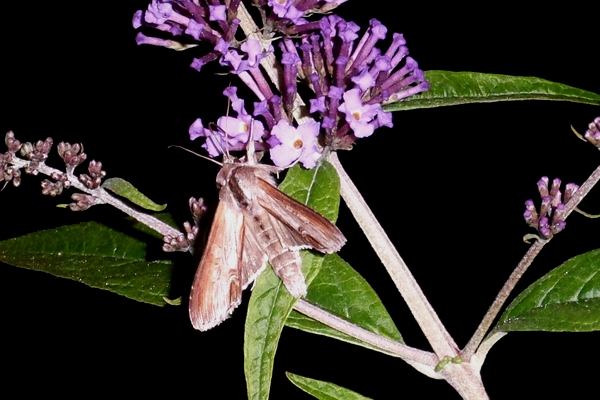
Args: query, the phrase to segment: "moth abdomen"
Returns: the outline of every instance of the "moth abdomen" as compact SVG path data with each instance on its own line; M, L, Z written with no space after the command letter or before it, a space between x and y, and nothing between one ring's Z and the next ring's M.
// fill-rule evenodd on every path
M273 269L276 274L282 281L292 296L297 297L301 297L305 296L307 292L307 288L305 280L301 270L302 261L298 251L285 250L269 260Z

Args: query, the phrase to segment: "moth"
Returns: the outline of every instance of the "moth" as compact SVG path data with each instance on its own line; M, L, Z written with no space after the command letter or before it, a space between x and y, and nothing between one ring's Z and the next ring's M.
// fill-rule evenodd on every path
M301 249L314 249L322 253L332 253L338 251L347 240L335 225L315 211L278 190L273 174L279 172L279 168L258 163L255 158L253 141L248 142L246 160L240 160L225 154L222 166L216 180L219 190L219 202L204 252L195 275L190 295L189 306L190 319L194 328L204 332L223 322L241 302L242 291L257 278L269 262L290 293L295 297L305 296L307 289L301 266L302 262L299 253Z

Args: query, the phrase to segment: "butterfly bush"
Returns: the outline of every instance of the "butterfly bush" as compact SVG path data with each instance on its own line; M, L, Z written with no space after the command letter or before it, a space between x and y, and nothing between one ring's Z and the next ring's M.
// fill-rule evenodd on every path
M153 0L146 9L137 11L133 18L133 26L139 30L136 42L184 51L210 42L209 50L192 59L190 66L199 72L207 63L216 62L230 73L237 75L255 97L252 104L238 95L238 87L230 86L222 92L231 104L232 112L207 125L200 117L189 128L190 139L204 138L203 146L211 157L217 157L227 150L257 149L269 153L274 164L283 169L298 162L308 169L314 167L327 150L350 149L356 140L372 135L378 127L393 127L391 115L383 106L428 90L429 85L415 60L409 56L405 38L397 32L389 35L385 26L373 18L366 29L330 13L346 0L252 0L264 25L259 29L249 23L246 10L238 0L204 2L200 0ZM465 398L487 398L478 372L490 346L507 331L502 325L486 336L511 292L539 252L553 236L565 229L568 215L577 209L578 204L600 180L600 167L580 186L570 183L561 191L561 180L542 177L537 184L541 200L538 208L532 199L525 202L524 221L537 231L536 243L530 247L497 296L466 346L460 351L430 305L407 268L402 264L377 221L333 154L329 159L340 176L340 192L399 289L434 351L426 352L367 332L308 302L298 301L294 307L303 314L386 352L403 358L428 376L447 380ZM88 158L80 144L58 143L57 150L65 165L64 171L45 165L53 143L51 138L33 143L21 143L11 131L4 136L7 151L0 154L0 182L21 185L21 173L50 176L41 183L43 195L58 196L66 189L77 189L69 206L72 211L84 211L95 205L108 203L163 235L164 251L192 251L206 207L202 199L189 199L194 223L184 223L184 233L122 201L110 193L118 184L101 181L107 175L99 161L89 161L87 173L74 174ZM296 242L305 224L325 219L291 200L292 208L301 206L307 215L291 233L288 244L279 239L282 250L297 253L298 248L317 247L306 241ZM223 187L227 198L244 197L234 201L249 210L251 197L232 187L243 181L239 180ZM596 117L582 137L600 150L600 117ZM337 237L334 245L321 247L326 252L335 252L345 241L344 235L328 222L328 237ZM140 198L138 191L125 181L115 180L127 190L118 189L118 194L135 202ZM197 329L206 330L223 320L208 313L207 322L193 323ZM302 280L301 290L290 290L297 298L305 293L304 276L298 271L293 275ZM544 326L534 317L535 329L557 330L551 322ZM226 165L218 176L223 176L238 166ZM527 330L529 318L517 317ZM262 165L268 174L278 168ZM261 234L274 227L260 225ZM240 27L249 36L241 40ZM261 218L255 217L253 224L260 224Z
M391 113L384 111L381 105L398 101L427 90L429 86L416 61L409 56L406 42L401 34L394 33L388 45L383 45L388 29L377 20L371 20L369 28L361 34L359 26L336 15L323 16L317 20L309 20L309 16L331 11L345 1L258 1L264 26L261 32L266 40L249 39L242 41L236 40L236 33L241 24L238 14L239 1L226 2L191 0L153 0L146 10L139 10L133 15L134 28L149 27L168 33L172 38L165 39L139 32L136 38L137 44L147 44L182 50L197 46L201 42L210 42L212 50L192 61L191 67L199 71L209 62L217 61L238 77L257 97L249 113L233 86L223 92L230 99L235 115L218 118L216 130L197 119L189 129L191 139L206 138L203 146L212 158L227 150L243 150L251 135L257 149L269 151L275 166L286 167L298 162L309 169L315 166L325 147L335 150L351 148L356 139L370 136L379 127L393 127ZM260 62L269 57L276 57L275 67L280 71L279 89L272 85ZM298 82L310 88L310 97L303 103L298 94Z

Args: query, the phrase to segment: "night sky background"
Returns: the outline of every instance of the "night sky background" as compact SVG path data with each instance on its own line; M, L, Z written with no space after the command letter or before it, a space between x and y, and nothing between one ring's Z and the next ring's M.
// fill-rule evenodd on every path
M571 134L570 124L582 134L595 116L600 116L600 107L565 102L523 101L447 107L394 113L394 129L383 128L338 155L460 347L464 346L500 287L527 249L522 236L531 232L523 222L524 200L537 197L536 181L543 175L581 184L600 162L599 152ZM201 142L189 142L188 127L197 118L214 122L226 112L227 100L220 92L229 84L240 84L214 62L200 74L187 66L207 49L199 48L183 52L135 44L131 16L148 2L134 0L117 7L104 2L78 2L76 10L64 11L51 2L15 2L3 7L2 94L5 105L0 113L0 132L14 131L20 141L53 140L83 143L89 159L101 160L108 175L126 178L157 203L166 203L179 223L189 220L187 201L190 196L217 199L214 179L219 167L169 146L175 144L199 151ZM3 390L28 395L58 395L115 394L205 398L214 389L230 398L244 398L243 329L248 294L231 319L209 332L195 332L188 319L187 306L158 308L71 281L2 264L0 269L4 375ZM540 9L506 5L494 10L428 6L408 1L396 15L380 0L361 2L351 0L338 10L341 16L366 28L369 18L377 18L393 32L403 32L412 55L423 70L471 71L537 77L600 93L598 60L600 25L591 23L588 10ZM446 382L428 379L399 359L285 327L276 357L271 398L310 398L286 380L285 371L339 384L372 398L415 398L419 394L460 398ZM491 398L526 397L567 394L577 399L594 388L598 373L582 363L599 356L599 333L511 333L491 349L481 374ZM40 196L40 177L24 176L21 187L7 186L0 194L4 217L0 227L0 239L87 220L118 221L124 216L117 210L99 206L78 214L54 206L68 202L71 191L59 198ZM376 290L410 346L429 350L427 342L348 210L342 205L338 225L349 241L340 253ZM519 284L515 294L569 258L600 246L599 222L573 214L566 229L546 247ZM185 299L196 264L190 255L178 255L176 288ZM591 213L600 213L600 188L595 189L580 207ZM160 256L160 240L148 242L154 255ZM58 168L62 163L54 151L48 163Z

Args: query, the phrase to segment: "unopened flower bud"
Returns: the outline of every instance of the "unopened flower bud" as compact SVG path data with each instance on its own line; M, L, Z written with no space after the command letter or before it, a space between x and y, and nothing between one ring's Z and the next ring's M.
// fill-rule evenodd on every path
M16 139L13 132L11 131L10 131L6 134L5 139L5 143L10 153L15 153L20 150L21 146L22 146L20 142Z
M80 193L76 193L71 196L77 203L70 203L69 206L72 211L82 211L86 210L92 206L96 204L100 204L102 202L99 199L93 196Z
M34 149L33 145L29 142L25 142L27 143L23 143L20 149L20 154L24 157L28 157L28 156Z
M106 175L106 171L102 171L102 163L94 160L93 160L89 162L88 170L90 174L93 178L102 178Z
M46 179L41 182L42 190L42 194L45 195L49 195L53 197L54 197L62 193L63 189L63 185L62 182L52 182Z
M566 185L564 200L560 190L560 186L561 182L559 178L553 180L551 189L547 190L549 181L548 177L542 177L537 183L539 193L542 197L542 201L538 215L532 200L525 201L526 209L523 215L527 224L532 227L536 228L541 236L545 239L549 239L554 235L563 230L566 226L565 218L566 218L565 204L573 195L579 187L577 185L570 183Z

